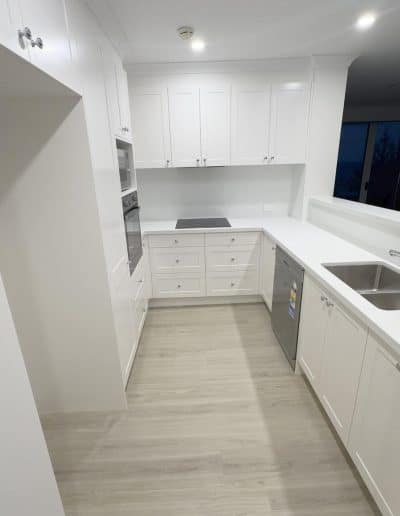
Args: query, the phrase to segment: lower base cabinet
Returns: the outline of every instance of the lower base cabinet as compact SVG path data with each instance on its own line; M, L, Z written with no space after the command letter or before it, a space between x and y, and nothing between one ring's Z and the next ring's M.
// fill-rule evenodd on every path
M306 275L304 283L304 295L302 305L299 354L300 364L311 383L343 442L347 444L349 436L363 362L367 338L367 328L352 317L343 309L312 280Z
M370 334L368 340L364 365L361 377L357 402L349 444L349 451L360 473L370 490L383 514L389 516L400 516L400 483L399 479L400 449L400 357L387 350L385 346Z

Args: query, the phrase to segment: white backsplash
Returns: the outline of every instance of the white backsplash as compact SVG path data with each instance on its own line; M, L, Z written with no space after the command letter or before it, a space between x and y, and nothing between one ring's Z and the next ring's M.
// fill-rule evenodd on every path
M298 182L293 180L293 176L302 173L303 166L252 166L163 169L137 170L139 195L141 208L141 219L146 220L172 219L181 218L222 216L240 218L286 215L290 213L294 195L293 188Z

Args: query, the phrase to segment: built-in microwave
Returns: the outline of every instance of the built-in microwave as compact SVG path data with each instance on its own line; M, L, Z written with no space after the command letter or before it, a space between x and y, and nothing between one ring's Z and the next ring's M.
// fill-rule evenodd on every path
M117 145L117 150L119 171L121 187L121 191L124 191L130 189L132 185L131 175L130 152L128 148L118 147Z

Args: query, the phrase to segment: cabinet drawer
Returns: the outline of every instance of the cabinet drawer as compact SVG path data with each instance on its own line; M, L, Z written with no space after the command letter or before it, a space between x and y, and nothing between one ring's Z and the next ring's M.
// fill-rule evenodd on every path
M252 295L258 293L258 272L247 272L232 273L228 272L214 273L209 273L207 276L207 295L212 296L241 295Z
M204 271L204 247L192 247L186 248L180 247L175 249L165 248L151 248L150 252L151 264L151 269L153 274L183 272L194 272L199 273Z
M228 247L208 247L206 251L206 261L207 271L215 271L213 272L224 271L253 270L258 269L259 263L259 254L260 250L259 246L240 246Z
M205 235L205 240L206 246L253 246L258 244L260 240L260 233L255 231L253 232L227 232L209 233Z
M188 233L182 234L176 233L177 234L149 235L149 244L150 248L155 248L159 247L163 248L174 247L200 247L204 246L204 234L186 234Z
M153 297L158 298L193 297L205 295L205 279L203 274L180 274L160 275L154 274L152 278L153 282Z

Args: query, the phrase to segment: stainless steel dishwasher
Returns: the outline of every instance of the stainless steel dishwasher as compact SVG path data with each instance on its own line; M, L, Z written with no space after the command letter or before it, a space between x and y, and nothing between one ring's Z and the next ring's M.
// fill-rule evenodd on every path
M295 369L296 359L298 334L304 273L304 269L286 253L282 249L277 246L272 305L272 326L276 336L292 368Z

